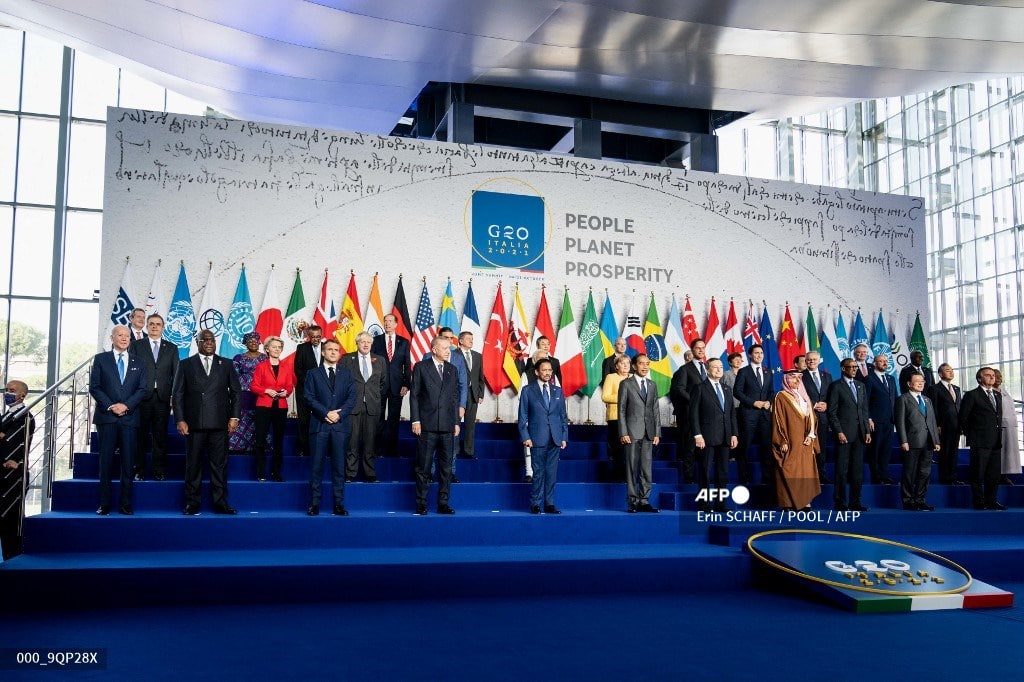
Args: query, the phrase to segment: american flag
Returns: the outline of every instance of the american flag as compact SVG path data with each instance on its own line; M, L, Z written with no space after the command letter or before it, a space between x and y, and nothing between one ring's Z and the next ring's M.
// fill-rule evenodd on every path
M750 346L754 344L762 344L762 340L759 329L754 310L753 303L751 302L743 333L743 342L744 348L749 350Z
M415 323L416 329L411 342L411 348L412 358L421 358L431 351L431 344L433 339L437 334L438 328L435 323L426 283L424 282Z

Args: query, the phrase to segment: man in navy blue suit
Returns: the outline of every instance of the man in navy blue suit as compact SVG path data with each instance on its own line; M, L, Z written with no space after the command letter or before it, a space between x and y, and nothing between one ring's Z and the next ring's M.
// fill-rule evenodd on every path
M727 480L729 451L738 446L738 425L732 391L720 382L724 373L721 359L713 358L707 362L708 380L698 385L690 399L690 432L694 434L695 447L699 453L698 484L702 489L710 490L712 478L716 489L725 489ZM714 505L715 512L727 512L728 508L723 500ZM700 512L712 511L708 502L702 502L698 506Z
M771 370L762 366L764 355L763 346L754 343L748 350L749 364L738 371L733 390L735 398L740 402L738 421L740 429L739 438L740 442L735 454L740 484L753 484L749 460L749 448L752 443L758 444L761 466L761 483L773 490L774 480L774 458L771 451L771 410L774 393L773 377Z
M553 372L553 364L549 358L542 358L533 366L537 381L528 383L521 393L519 408L518 424L521 442L532 450L533 472L530 514L540 514L542 497L546 514L560 514L554 503L554 494L560 450L566 448L568 437L568 425L566 403L561 388L551 383Z
M887 373L888 361L886 355L880 354L873 359L873 368L864 380L867 389L869 422L872 433L872 441L868 444L866 455L871 473L871 483L876 484L895 485L896 481L889 476L889 468L894 430L893 416L897 393L896 381L893 376Z
M433 339L431 346L431 357L415 364L410 395L410 413L412 433L417 437L416 482L416 515L425 515L427 493L429 488L431 461L436 450L437 456L437 470L439 486L437 510L438 514L455 514L449 503L449 498L454 452L454 439L459 435L459 385L456 368L448 360L450 356L450 342L439 335Z
M111 336L112 350L97 354L94 358L90 375L90 394L95 401L94 422L97 428L100 455L99 488L100 504L96 514L109 515L111 503L111 466L115 448L120 447L120 514L133 515L132 499L134 472L133 464L139 420L138 407L147 396L151 386L146 368L140 359L128 353L131 336L128 326L115 326Z
M307 373L304 388L304 398L310 409L310 442L312 453L310 480L310 503L306 513L311 516L318 516L321 499L321 483L325 456L330 455L332 464L333 515L348 516L344 503L344 489L346 469L346 455L350 433L350 416L356 402L357 388L349 370L338 365L340 354L340 345L336 339L329 338L322 345L323 365Z

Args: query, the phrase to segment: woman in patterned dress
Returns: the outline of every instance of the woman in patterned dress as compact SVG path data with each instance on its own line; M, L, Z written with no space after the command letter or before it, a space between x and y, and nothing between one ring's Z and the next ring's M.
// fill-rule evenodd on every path
M233 357L233 365L238 375L241 388L241 418L237 430L229 436L229 449L234 452L251 452L253 448L253 442L255 431L255 409L256 397L250 390L252 379L257 365L267 360L269 356L259 351L261 338L257 332L253 331L243 335L243 342L247 350Z

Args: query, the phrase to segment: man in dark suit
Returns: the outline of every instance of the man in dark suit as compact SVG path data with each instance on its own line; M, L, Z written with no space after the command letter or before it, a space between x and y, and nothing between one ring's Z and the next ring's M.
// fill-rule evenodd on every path
M152 478L162 482L166 477L166 462L168 423L174 375L179 363L179 353L176 345L162 338L164 319L158 313L148 316L146 323L147 337L130 342L129 353L140 360L145 367L150 381L150 390L139 408L139 428L134 466L136 480L146 480L146 446L151 442L152 456Z
M901 495L904 510L921 511L933 511L934 507L925 502L932 461L932 452L941 449L934 406L931 400L923 394L925 387L925 377L917 373L908 379L908 391L897 399L894 415L897 437L903 451Z
M31 450L32 438L35 428L35 421L24 402L29 389L25 382L11 379L7 383L4 398L4 412L0 422L0 545L3 559L7 560L21 553L22 547L21 525L23 517L24 495L27 473L24 466L27 452Z
M960 387L952 383L954 376L954 369L947 363L942 363L938 369L940 380L931 389L926 391L935 407L937 425L939 433L941 448L938 455L938 476L940 484L951 485L964 485L963 481L957 479L957 467L961 434L958 414L962 400L962 392Z
M307 509L307 515L315 516L319 515L324 458L329 455L332 461L333 515L348 516L344 503L344 494L346 455L350 433L350 416L356 403L358 391L351 372L343 366L338 366L341 350L339 342L333 338L329 338L322 344L323 365L309 372L304 388L306 402L311 411L310 426L311 461L310 480L310 503Z
M310 432L310 409L305 400L304 381L309 371L319 367L322 362L322 329L317 325L310 325L305 331L307 341L296 347L294 363L294 370L296 377L295 401L298 419L298 455L307 457L311 452L309 440Z
M871 365L867 362L868 348L866 344L860 343L855 346L852 351L854 360L858 370L855 378L860 381L865 381L872 370Z
M864 380L868 398L869 425L872 431L872 441L867 448L866 455L871 473L871 483L876 484L895 485L896 481L889 476L889 468L892 446L894 408L897 396L897 388L895 378L888 373L888 359L883 353L873 359L873 369Z
M837 511L868 511L861 503L865 443L871 443L866 390L863 383L857 380L858 368L855 360L848 358L841 361L841 378L831 383L826 398L829 424L835 439L835 473L834 506ZM849 504L847 504L847 484L849 488Z
M562 382L562 378L559 360L550 354L550 339L545 336L539 336L536 341L536 352L527 359L524 369L525 381L529 383L536 380L537 376L534 371L535 367L535 363L534 356L538 355L547 359L551 362L554 380L556 384L560 386Z
M618 401L618 427L626 462L627 508L628 513L644 512L655 513L659 511L648 502L652 487L652 449L660 443L661 428L657 386L650 377L650 361L647 355L640 353L633 358L634 376L623 379L619 384Z
M239 378L231 360L215 354L216 340L212 330L201 330L197 339L198 353L180 362L174 380L172 391L172 407L178 433L186 437L185 515L199 514L203 468L202 455L204 451L209 459L211 496L215 513L232 515L238 512L227 503L227 435L238 429L241 407Z
M682 464L684 483L694 483L695 452L693 436L690 430L690 398L695 389L707 376L705 364L706 343L698 337L691 344L691 359L673 373L669 394L676 420L678 457Z
M433 339L431 346L431 357L416 364L414 368L410 402L412 433L417 437L416 482L416 515L427 514L426 502L430 481L431 464L435 450L437 454L437 471L439 484L437 510L438 514L455 514L449 503L449 498L454 452L454 439L459 435L459 388L456 368L447 360L450 356L450 342L439 335Z
M691 397L690 410L690 423L698 455L698 484L700 488L711 490L709 471L713 466L714 488L724 489L727 483L729 450L737 448L739 431L732 390L720 382L725 370L720 359L714 358L707 362L708 380L698 386ZM718 501L713 507L716 512L728 511L725 501ZM706 501L698 504L699 510L706 512L712 509Z
M474 336L471 332L464 331L459 334L459 345L456 350L463 358L467 369L468 379L468 395L463 422L462 431L460 456L467 459L476 459L475 452L475 425L479 406L484 397L483 360L482 354L473 350Z
M398 457L398 438L399 420L404 398L408 391L412 381L412 366L409 341L395 333L397 318L392 314L386 314L383 321L384 333L375 337L371 347L371 352L384 358L386 371L385 393L381 399L381 416L378 426L377 445L378 455Z
M1000 393L994 390L995 372L992 367L983 367L976 372L978 387L964 393L959 413L959 424L970 448L970 463L972 502L974 509L1006 510L1005 506L999 503L996 498L1001 466L1002 435L1001 430L1002 409L1014 409L1002 404Z
M820 484L829 484L833 482L826 477L826 454L825 450L828 436L827 405L827 393L832 380L830 373L820 368L820 353L816 351L809 351L805 356L806 368L803 372L802 381L815 413L817 428L817 438L820 449L816 461Z
M437 335L449 342L449 361L456 369L459 388L459 418L460 422L464 419L466 406L469 399L469 386L468 371L464 356L457 351L458 343L455 333L450 327L440 327ZM457 464L454 458L458 448L458 437L453 442L453 456L451 482L456 484L461 482L457 475ZM427 360L432 359L432 353L428 352L420 359ZM432 477L434 473L432 469L431 473ZM460 434L462 430L460 426Z
M624 338L618 336L613 343L613 354L605 359L602 364L602 384L604 377L616 372L615 365L615 361L620 357L626 355L627 344Z
M900 371L899 380L900 391L906 393L909 389L909 378L915 374L921 374L925 380L925 392L927 393L935 384L935 379L931 368L924 366L924 356L921 351L915 350L910 353L910 363Z
M759 344L753 344L748 350L749 363L738 371L734 387L734 395L740 403L738 418L740 443L735 455L741 485L753 483L749 450L752 444L758 445L761 465L761 485L768 485L770 490L774 490L774 457L771 450L771 410L774 393L773 379L771 370L762 366L764 355L763 347Z
M530 500L530 514L541 513L541 503L546 514L560 514L554 503L554 491L560 450L565 449L568 439L568 424L565 398L561 388L551 381L553 374L552 364L549 358L538 359L534 369L536 380L527 384L520 396L518 423L520 439L524 446L531 449L534 466Z
M90 394L96 402L93 421L96 426L99 443L100 478L98 515L109 515L111 503L111 468L115 449L120 447L120 513L132 515L132 487L134 476L133 458L136 451L136 439L139 422L138 408L149 392L151 384L145 367L140 359L127 353L132 336L127 326L114 326L111 336L112 350L97 354L94 358L90 374Z
M356 394L355 403L351 413L351 430L346 462L346 483L356 480L361 463L365 480L372 483L378 482L375 470L376 449L375 444L377 425L380 419L381 397L385 392L386 372L383 358L370 352L374 336L364 331L356 335L357 352L345 354L341 361L342 367L346 368L355 382Z

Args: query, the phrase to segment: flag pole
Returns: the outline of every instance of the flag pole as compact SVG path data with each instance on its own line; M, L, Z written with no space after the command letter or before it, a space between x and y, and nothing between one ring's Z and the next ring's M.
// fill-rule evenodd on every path
M502 423L503 421L500 417L499 410L500 396L500 392L495 394L495 416L492 423Z

